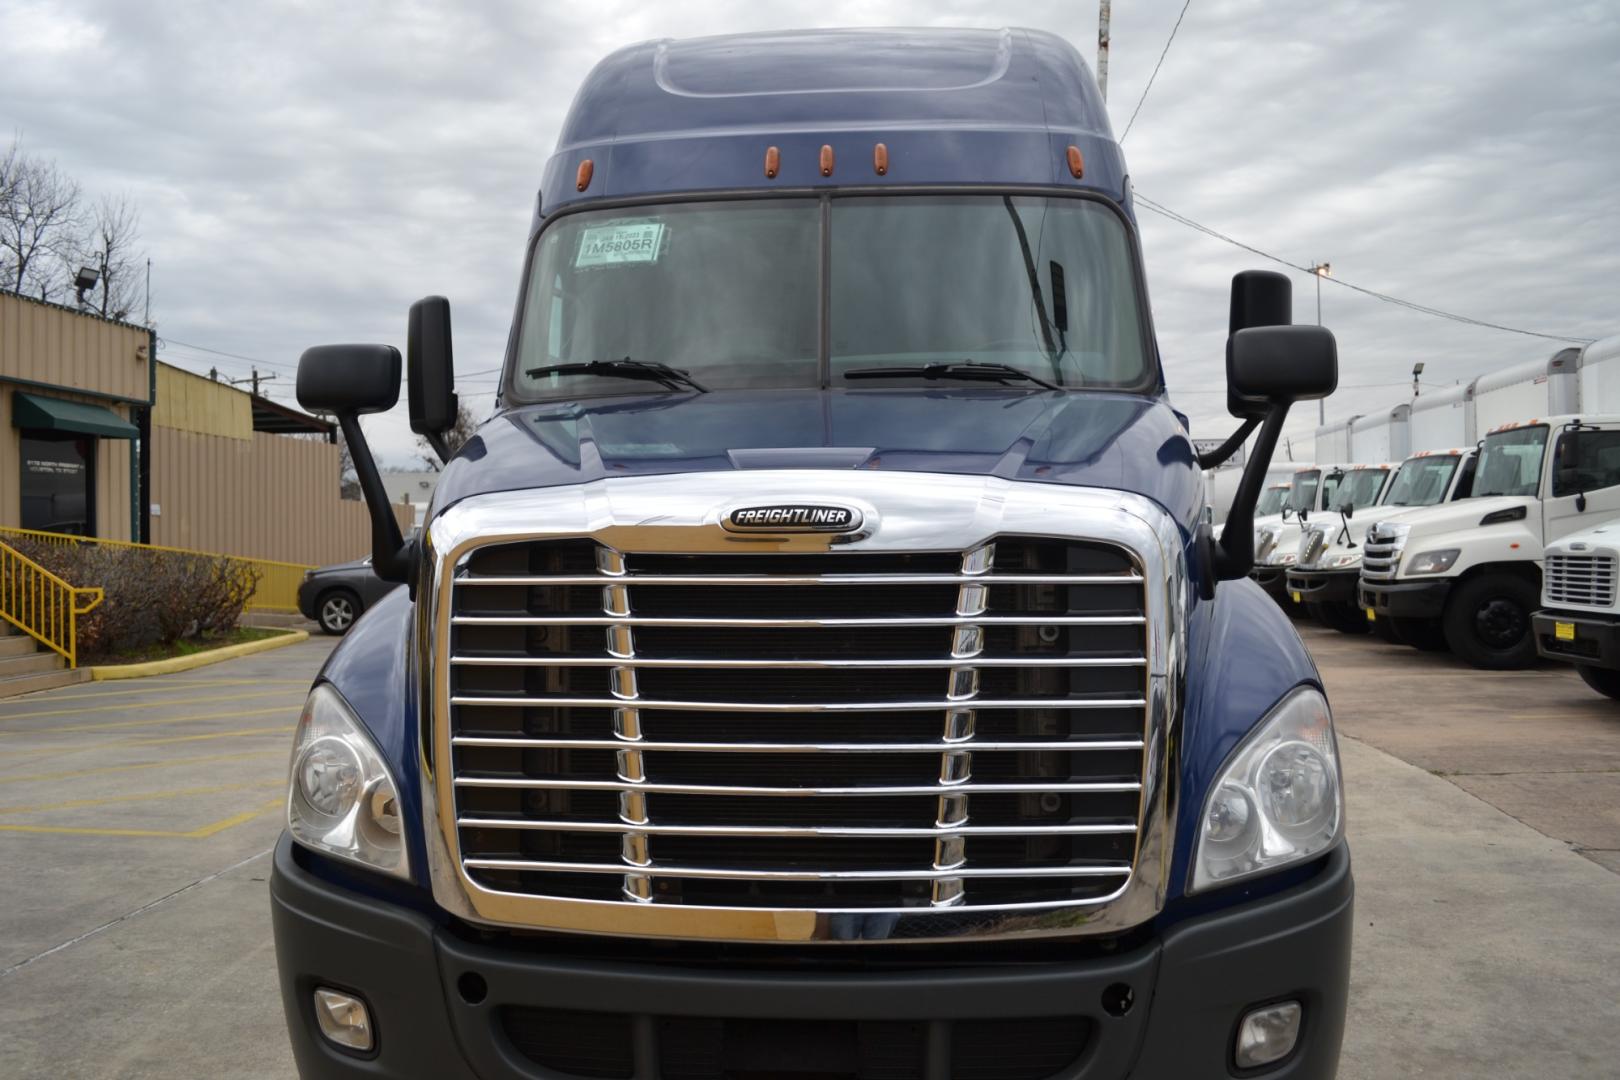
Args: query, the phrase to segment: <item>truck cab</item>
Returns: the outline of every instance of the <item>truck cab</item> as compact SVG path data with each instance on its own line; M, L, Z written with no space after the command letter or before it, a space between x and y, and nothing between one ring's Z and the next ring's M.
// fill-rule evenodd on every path
M1518 668L1534 663L1538 651L1530 619L1540 604L1544 545L1620 513L1620 416L1563 415L1506 424L1493 429L1480 444L1472 497L1375 524L1365 539L1359 590L1360 601L1373 619L1392 618L1400 636L1415 641L1442 639L1457 656L1480 668Z
M1357 596L1363 541L1373 521L1395 522L1417 509L1469 497L1478 453L1476 449L1423 450L1405 460L1393 474L1375 506L1357 503L1353 495L1336 499L1334 507L1302 530L1295 564L1287 571L1287 589L1292 602L1306 607L1317 621L1345 633L1365 633L1369 622ZM1340 488L1342 497L1348 484Z
M1620 521L1610 520L1552 541L1544 548L1541 608L1532 618L1537 650L1543 658L1574 664L1582 679L1597 692L1620 700L1620 601L1617 597L1617 568L1620 564Z
M1359 466L1326 464L1307 466L1296 471L1290 480L1290 492L1277 513L1255 522L1255 565L1249 575L1278 605L1288 606L1286 573L1297 557L1298 540L1305 522L1314 514L1321 514L1329 508L1347 471Z
M1314 666L1285 618L1249 580L1255 506L1291 405L1335 389L1338 357L1328 330L1292 324L1289 279L1260 270L1233 279L1226 355L1229 412L1253 448L1221 534L1207 524L1202 474L1222 453L1197 454L1160 371L1126 166L1092 77L1071 45L1034 31L812 31L638 44L608 55L584 81L542 176L494 414L453 454L443 438L456 415L449 301L429 296L410 309L404 357L389 345L317 345L299 361L299 401L339 418L372 515L375 572L403 583L354 624L317 678L294 736L286 831L273 857L272 914L288 1031L304 1077L1064 1077L1333 1076L1343 1029L1353 896L1333 719ZM394 406L405 370L411 424L448 458L419 538L401 538L360 419Z

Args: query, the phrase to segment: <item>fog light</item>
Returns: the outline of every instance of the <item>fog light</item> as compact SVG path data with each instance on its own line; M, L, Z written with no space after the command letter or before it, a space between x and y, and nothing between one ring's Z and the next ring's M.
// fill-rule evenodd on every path
M319 988L314 991L314 1009L318 1025L322 1033L330 1042L351 1050L366 1052L373 1048L374 1040L368 1011L363 1001L356 996L327 988Z
M1303 1007L1295 1000L1254 1009L1244 1016L1239 1028L1234 1062L1239 1069L1250 1069L1275 1063L1288 1056L1294 1049L1300 1030Z

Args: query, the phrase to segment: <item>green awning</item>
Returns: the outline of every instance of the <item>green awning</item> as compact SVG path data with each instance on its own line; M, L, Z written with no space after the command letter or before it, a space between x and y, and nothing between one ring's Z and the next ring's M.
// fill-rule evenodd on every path
M18 392L13 395L13 423L15 427L77 433L99 437L133 439L139 434L136 427L105 407Z

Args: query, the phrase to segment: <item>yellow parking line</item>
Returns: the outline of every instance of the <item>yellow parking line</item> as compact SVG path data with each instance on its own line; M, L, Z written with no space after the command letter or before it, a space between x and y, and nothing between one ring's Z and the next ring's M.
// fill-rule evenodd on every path
M53 693L27 704L52 704L62 701L101 699L111 699L128 695L160 693L175 693L177 688L193 687L204 688L251 685L286 682L308 686L312 680L219 679L186 680L163 680L160 685L133 686L115 689L111 687L123 687L123 683L103 683L111 689L97 692ZM32 713L11 713L0 710L0 720L26 717Z
M177 766L231 760L276 754L286 757L286 752L281 749L263 749L234 753L206 755L161 761L97 767L15 776L0 776L0 783L61 780Z
M87 827L0 824L0 832L117 837L147 837L193 839L203 839L253 819L283 805L284 799L278 798L258 807L190 831L139 829L115 829Z
M32 813L131 802L154 801L269 787L280 787L284 782L280 780L266 780L253 782L155 792L138 793L87 799L79 799L55 803L26 806L0 807L0 815Z
M59 733L114 730L139 726L159 726L169 724L192 723L218 719L258 716L277 714L292 715L298 711L295 706L283 705L258 709L213 713L190 716L176 716L141 720L110 722L82 725L71 725L24 732L0 732L6 734L52 735Z
M176 736L153 739L146 739L120 744L126 746L150 746L192 741L198 741L276 733L289 735L294 729L294 725L281 725L272 727L239 730L184 736Z
M0 720L18 720L67 715L76 716L88 713L111 711L124 711L204 704L225 701L239 701L245 699L289 694L288 690L268 690L257 693L237 693L212 696L92 707L37 711L28 713L17 713L0 716ZM37 733L38 729L2 729L0 734L24 734ZM71 730L60 728L54 728L48 730Z

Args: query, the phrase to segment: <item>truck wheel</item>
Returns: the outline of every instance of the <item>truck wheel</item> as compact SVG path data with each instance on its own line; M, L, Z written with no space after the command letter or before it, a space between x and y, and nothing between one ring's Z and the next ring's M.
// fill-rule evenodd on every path
M319 598L317 606L317 620L323 632L330 635L341 636L348 631L360 613L361 607L358 597L352 592L346 589L334 589L325 593Z
M1620 699L1620 671L1584 665L1577 665L1577 671L1584 682L1594 690L1613 699Z
M1312 603L1307 606L1313 618L1322 625L1344 634L1359 635L1369 632L1364 612L1357 608L1351 608L1342 604Z
M1454 654L1477 668L1495 670L1524 668L1536 662L1537 653L1530 615L1539 603L1538 589L1521 578L1505 574L1478 577L1463 584L1453 593L1442 620L1446 640Z
M1444 651L1449 648L1441 626L1437 620L1409 618L1396 619L1388 618L1380 618L1380 622L1386 623L1390 628L1396 641L1422 651Z

